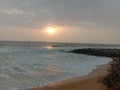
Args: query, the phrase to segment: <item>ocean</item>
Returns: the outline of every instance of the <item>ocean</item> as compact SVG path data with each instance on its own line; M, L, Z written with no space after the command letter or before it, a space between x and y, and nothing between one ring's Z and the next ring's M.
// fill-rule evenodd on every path
M67 53L67 51L68 51L79 48L91 48L89 47L98 48L120 48L120 46L110 45L106 45L86 44L79 44L63 43L43 42L24 42L0 41L0 90L17 90L44 86L50 83L56 82L62 80L70 79L71 78L85 75L89 74L92 70L96 69L97 66L109 63L111 60L111 58L103 57L91 56L79 54Z

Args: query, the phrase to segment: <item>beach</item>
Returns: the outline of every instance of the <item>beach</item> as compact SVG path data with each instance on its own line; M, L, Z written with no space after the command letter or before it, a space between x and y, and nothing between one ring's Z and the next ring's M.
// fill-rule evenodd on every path
M120 90L120 0L0 0L0 90Z
M108 67L109 69L109 64L105 65L104 65L97 67L98 68L94 70L89 74L85 76L74 78L67 80L60 81L58 82L52 83L44 87L41 87L29 89L26 90L106 90L104 89L103 88L102 86L99 82L98 84L98 80L99 76L103 76L106 75L107 71Z
M111 58L105 57L100 57L96 56L79 54L67 52L78 48L91 47L91 45L87 44L86 46L81 44L68 44L54 43L34 42L0 42L0 87L1 89L0 90L21 90L39 87L43 87L44 86L49 85L49 87L54 86L61 85L60 83L59 85L59 80L63 85L59 87L62 87L68 83L68 82L73 84L72 85L77 85L72 82L76 83L76 78L75 80L74 77L79 77L83 76L87 75L97 68L97 66L108 64L111 60ZM101 45L99 46L95 45L93 46L97 48L102 47L100 48L105 47ZM106 47L114 48L114 46L109 46L107 45ZM77 78L77 79L79 83L81 79ZM53 82L58 82L57 85ZM67 80L70 79L73 78L73 79L71 80ZM89 81L91 79L90 77ZM67 82L66 83L66 84L63 83ZM83 77L81 78L84 79Z

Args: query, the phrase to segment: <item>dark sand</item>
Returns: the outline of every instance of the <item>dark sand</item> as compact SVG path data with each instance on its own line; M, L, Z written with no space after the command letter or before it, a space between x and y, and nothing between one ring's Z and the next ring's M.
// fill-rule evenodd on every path
M44 87L41 87L30 89L27 90L106 90L101 86L102 85L97 82L98 81L98 77L101 76L105 75L107 72L107 68L108 70L109 65L102 65L104 66L99 66L96 70L92 71L89 75L84 76L70 79L69 80L65 80L58 82L52 83Z

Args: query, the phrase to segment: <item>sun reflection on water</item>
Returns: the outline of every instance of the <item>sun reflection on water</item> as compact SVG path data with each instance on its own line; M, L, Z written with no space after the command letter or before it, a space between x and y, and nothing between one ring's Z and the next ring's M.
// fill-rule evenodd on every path
M50 50L54 49L52 45L47 45L44 47L43 48Z

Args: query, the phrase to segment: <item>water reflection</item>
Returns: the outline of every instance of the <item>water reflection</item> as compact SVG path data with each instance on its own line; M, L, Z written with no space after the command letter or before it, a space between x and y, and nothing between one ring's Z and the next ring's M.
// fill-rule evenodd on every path
M44 47L43 48L50 50L55 49L51 46L53 45L47 45Z

